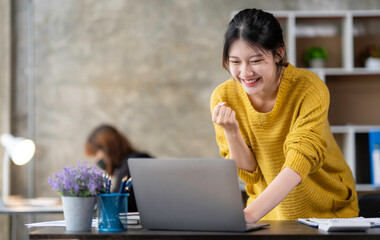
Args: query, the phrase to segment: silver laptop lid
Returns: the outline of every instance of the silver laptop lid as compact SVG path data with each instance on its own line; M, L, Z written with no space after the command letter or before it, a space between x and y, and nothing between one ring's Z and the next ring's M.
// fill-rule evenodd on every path
M190 230L221 231L245 231L246 227L243 212L243 205L240 191L235 163L233 160L215 159L146 159L140 158L134 159L130 158L128 162L133 182L135 196L143 227L147 229Z

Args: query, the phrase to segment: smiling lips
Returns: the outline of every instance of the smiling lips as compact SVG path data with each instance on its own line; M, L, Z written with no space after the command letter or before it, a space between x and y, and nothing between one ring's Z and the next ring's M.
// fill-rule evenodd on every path
M256 78L244 79L241 78L242 82L244 82L245 85L249 87L251 87L255 86L257 82L262 78L260 77Z

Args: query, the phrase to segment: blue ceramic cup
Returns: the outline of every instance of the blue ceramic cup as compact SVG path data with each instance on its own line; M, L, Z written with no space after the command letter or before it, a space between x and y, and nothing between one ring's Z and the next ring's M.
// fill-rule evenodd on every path
M98 210L98 231L110 231L108 232L116 231L123 231L128 230L123 225L119 217L119 213L128 213L128 199L129 193L122 194L118 193L109 193L107 194L100 194L97 196Z

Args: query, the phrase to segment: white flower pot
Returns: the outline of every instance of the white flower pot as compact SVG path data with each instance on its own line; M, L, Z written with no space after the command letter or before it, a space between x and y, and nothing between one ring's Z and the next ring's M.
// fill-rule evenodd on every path
M324 68L325 66L325 60L323 59L318 58L314 59L311 59L309 63L311 68Z
M68 197L62 196L62 200L64 216L66 223L66 230L76 232L91 231L92 220L94 213L94 209L96 201L96 197Z
M380 58L374 58L370 57L366 59L365 63L365 67L369 69L380 70Z

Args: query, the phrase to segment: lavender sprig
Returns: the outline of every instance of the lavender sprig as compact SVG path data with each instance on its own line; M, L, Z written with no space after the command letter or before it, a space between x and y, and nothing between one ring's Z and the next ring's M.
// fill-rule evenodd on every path
M63 196L72 196L85 197L94 196L101 192L105 191L104 187L103 172L101 171L93 165L87 166L87 162L85 160L83 166L79 160L78 162L78 166L74 168L70 166L65 167L58 174L54 174L53 177L48 177L48 181L53 190L58 192Z

